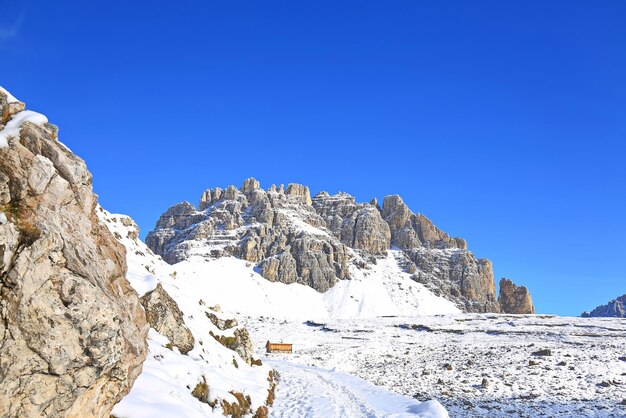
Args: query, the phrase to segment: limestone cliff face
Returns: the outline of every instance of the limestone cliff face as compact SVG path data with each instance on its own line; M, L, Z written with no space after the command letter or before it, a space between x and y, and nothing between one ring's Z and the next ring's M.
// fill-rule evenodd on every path
M348 277L348 248L331 234L316 228L325 226L325 222L311 204L309 189L303 185L291 184L286 188L274 186L266 191L261 189L257 180L247 179L240 190L231 185L225 189L216 188L205 191L199 201L200 212L190 203L180 203L167 210L160 218L154 231L150 232L146 239L147 245L169 263L175 263L195 255L206 257L218 257L229 255L257 263L264 277L272 281L304 284L323 292L329 289L338 281Z
M585 312L580 316L585 317L611 317L626 318L626 294L625 294L609 302L605 305L601 305L594 309L590 312Z
M463 311L476 312L499 312L499 307L496 298L496 290L491 262L485 259L477 259L467 248L466 240L451 237L439 229L427 217L412 212L398 195L391 195L384 198L382 210L382 216L389 225L391 232L391 244L403 250L416 268L415 276L417 281L435 288L442 292L449 299L454 301Z
M96 197L92 191L92 179L83 161L57 140L57 128L40 115L24 110L25 106L0 88L0 106L2 117L0 124L0 417L87 416L108 417L111 409L129 390L140 371L147 350L145 341L148 328L138 297L125 278L126 268L125 250L99 221L95 213Z
M312 205L325 221L326 228L345 245L354 249L363 250L373 254L381 254L390 248L391 235L389 226L382 217L378 208L371 204L356 204L355 198L346 193L342 193L332 196L325 192L321 192L313 198Z
M535 311L529 291L525 286L517 286L510 279L501 278L500 285L499 301L502 313L515 314L535 314Z
M202 194L198 209L186 202L174 205L161 216L154 231L149 233L146 242L151 249L172 264L194 256L214 258L230 255L256 263L261 274L270 281L306 284L321 292L326 291L338 281L350 278L349 268L367 268L391 248L402 249L403 259L398 261L404 270L412 274L415 281L422 283L434 292L455 302L462 310L470 312L500 312L500 305L497 298L492 266L489 260L476 258L467 248L465 240L450 236L436 227L428 218L409 209L399 195L386 196L381 208L375 198L369 203L356 203L355 198L347 193L330 194L322 192L311 198L308 187L291 183L287 188L272 186L264 191L257 180L250 178L239 188L234 187L208 189Z

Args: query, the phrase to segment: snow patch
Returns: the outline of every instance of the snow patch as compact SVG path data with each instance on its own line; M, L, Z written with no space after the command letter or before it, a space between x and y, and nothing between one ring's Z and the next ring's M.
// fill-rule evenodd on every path
M0 148L4 148L8 147L8 142L9 138L18 136L22 126L25 122L30 122L38 125L42 125L48 122L47 117L39 113L27 110L25 110L16 114L6 125L4 129L0 133Z
M392 251L369 269L360 269L353 266L351 280L342 280L325 293L320 293L309 287L301 284L286 284L268 281L259 274L252 263L232 257L213 259L195 256L170 267L177 273L177 283L181 289L187 289L193 294L206 295L207 303L219 304L229 312L249 316L266 316L294 320L337 318L371 318L383 316L411 316L460 313L459 309L450 301L435 295L421 284L410 279L410 275L399 268Z
M0 87L0 92L4 93L7 97L7 103L11 103L18 102L18 100L5 89L1 86Z

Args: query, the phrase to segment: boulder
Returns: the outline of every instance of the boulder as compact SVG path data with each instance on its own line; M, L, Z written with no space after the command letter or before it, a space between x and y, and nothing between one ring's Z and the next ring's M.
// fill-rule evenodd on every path
M184 323L183 315L177 304L165 290L159 282L154 290L147 293L140 299L141 303L145 310L147 319L150 326L164 336L167 337L172 345L177 347L182 354L186 354L194 348L195 342L193 335Z

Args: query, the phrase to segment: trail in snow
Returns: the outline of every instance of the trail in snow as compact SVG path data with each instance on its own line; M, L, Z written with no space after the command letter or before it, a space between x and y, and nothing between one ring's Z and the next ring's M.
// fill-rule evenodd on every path
M295 417L320 418L336 417L349 418L409 417L434 418L448 418L446 410L436 401L420 402L412 398L400 395L381 388L354 376L342 372L297 364L286 361L267 358L263 361L279 373L280 381L276 391L276 401L270 413L271 418L291 418Z

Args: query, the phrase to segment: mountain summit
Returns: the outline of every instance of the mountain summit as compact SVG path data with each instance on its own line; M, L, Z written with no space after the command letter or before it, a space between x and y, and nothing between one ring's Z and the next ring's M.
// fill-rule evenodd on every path
M438 228L422 214L412 212L398 195L385 196L381 207L375 199L368 203L359 203L349 194L320 192L311 199L309 187L293 183L286 187L273 185L265 191L256 179L248 178L240 188L234 187L208 189L202 195L197 208L189 202L177 203L161 215L154 230L148 234L146 242L151 249L172 264L194 257L213 259L231 256L254 263L258 272L268 281L305 284L319 292L326 292L340 282L352 279L355 274L368 273L379 262L393 256L396 268L435 294L451 301L463 312L535 313L526 287L513 288L507 279L506 293L498 300L491 261L475 257L468 249L465 239L451 236ZM521 302L512 304L508 302L520 298Z

